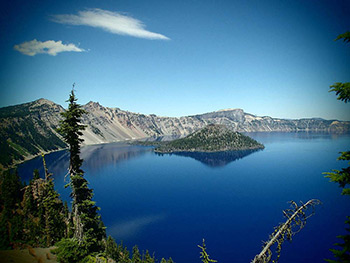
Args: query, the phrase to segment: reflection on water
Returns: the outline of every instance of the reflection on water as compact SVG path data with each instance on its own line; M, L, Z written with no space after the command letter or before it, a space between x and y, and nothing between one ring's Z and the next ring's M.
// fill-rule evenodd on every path
M254 150L250 150L232 151L216 152L212 153L202 152L180 152L172 153L179 156L190 157L208 166L213 167L221 167L226 165L232 162L243 158L253 153L262 150L260 149L256 149ZM157 153L158 155L162 155L163 154Z
M84 161L82 167L84 171L88 170L93 172L90 174L97 174L98 171L105 166L112 165L114 166L121 162L143 155L147 152L152 151L152 147L143 147L133 146L117 143L87 146L86 146L81 149L81 156ZM61 151L52 153L45 156L49 171L53 174L55 178L61 178L64 176L68 175L69 161L69 154L68 150ZM22 164L17 168L22 179L28 182L32 178L33 170L38 168L40 175L44 174L42 158L38 157Z
M100 145L88 146L83 148L81 156L84 160L83 169L87 169L93 171L97 171L102 167L109 165L115 165L119 163L142 155L153 150L151 147L142 147L126 145L120 144L112 143L110 144L104 144Z

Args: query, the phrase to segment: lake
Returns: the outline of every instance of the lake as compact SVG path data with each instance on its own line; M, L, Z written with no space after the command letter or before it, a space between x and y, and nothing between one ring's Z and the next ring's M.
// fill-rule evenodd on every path
M86 177L94 191L94 199L101 209L100 213L109 233L119 242L123 241L130 251L136 243L142 251L147 249L159 259L171 257L178 263L191 263L200 262L198 245L205 239L210 257L221 262L250 262L261 250L262 242L267 240L274 227L285 220L282 210L289 208L288 200L307 202L310 199L316 198L322 201L322 205L317 206L315 215L309 218L304 229L293 237L293 242L284 242L280 263L311 262L323 262L323 258L329 258L333 256L329 249L338 241L337 236L345 233L345 220L350 210L350 197L340 195L342 189L330 181L321 173L348 166L345 161L336 161L340 151L350 150L350 135L343 135L311 133L247 133L266 146L264 150L253 152L248 151L235 153L208 154L158 155L153 152L151 147L134 146L118 143L83 147L82 154L84 161L83 169ZM53 173L55 185L63 200L70 201L69 194L71 189L63 187L67 182L68 154L64 151L46 155L49 171ZM32 176L32 170L38 167L43 177L42 161L40 157L21 164L19 171L21 178L28 181Z

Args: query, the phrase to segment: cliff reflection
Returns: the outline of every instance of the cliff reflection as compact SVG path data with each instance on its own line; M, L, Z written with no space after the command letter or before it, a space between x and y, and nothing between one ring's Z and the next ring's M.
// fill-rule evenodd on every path
M84 159L83 168L93 171L99 170L102 167L109 165L115 165L121 162L131 159L135 158L153 150L152 148L148 147L144 147L132 146L123 144L115 143L109 143L111 144L96 145L84 147L82 150L81 157Z
M251 150L233 151L217 152L213 153L199 152L182 152L172 153L179 156L189 157L201 162L202 163L206 165L214 168L217 167L221 167L226 165L232 162L243 158L255 152L260 151L260 149L256 149L258 150Z
M149 147L141 147L133 146L117 143L113 143L109 144L85 146L81 150L81 158L84 160L82 168L85 172L87 170L96 172L103 167L109 165L116 165L121 162L140 156L153 149ZM69 154L68 150L63 150L63 151L52 153L45 156L49 171L54 174L54 178L60 178L65 176L68 174L69 160ZM24 179L28 181L32 178L32 173L33 169L39 169L40 174L44 174L43 166L41 156L21 165L21 171L24 171L29 163L32 168L28 169L29 173L24 175Z

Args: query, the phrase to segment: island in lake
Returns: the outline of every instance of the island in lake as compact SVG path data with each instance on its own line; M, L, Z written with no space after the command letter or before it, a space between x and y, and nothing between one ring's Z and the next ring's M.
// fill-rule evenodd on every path
M233 151L248 150L263 149L265 146L255 140L238 132L235 132L229 129L225 125L211 124L204 128L187 136L187 137L166 142L146 142L141 144L146 145L152 145L156 146L155 152L160 153L190 152L206 152L210 153L214 152Z

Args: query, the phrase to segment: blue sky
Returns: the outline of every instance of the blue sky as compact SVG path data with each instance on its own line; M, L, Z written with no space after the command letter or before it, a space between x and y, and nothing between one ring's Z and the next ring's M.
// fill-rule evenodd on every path
M334 39L340 34L350 30L350 1L206 1L132 1L128 0L70 1L21 1L15 0L2 3L0 23L0 56L1 60L0 83L0 107L33 101L39 98L46 98L66 107L66 102L73 83L76 83L76 92L80 103L84 104L91 100L100 102L103 106L116 107L134 112L167 116L184 116L231 108L241 108L252 114L284 118L321 117L327 119L350 120L350 105L337 101L334 93L328 93L329 86L336 82L350 82L350 45Z

